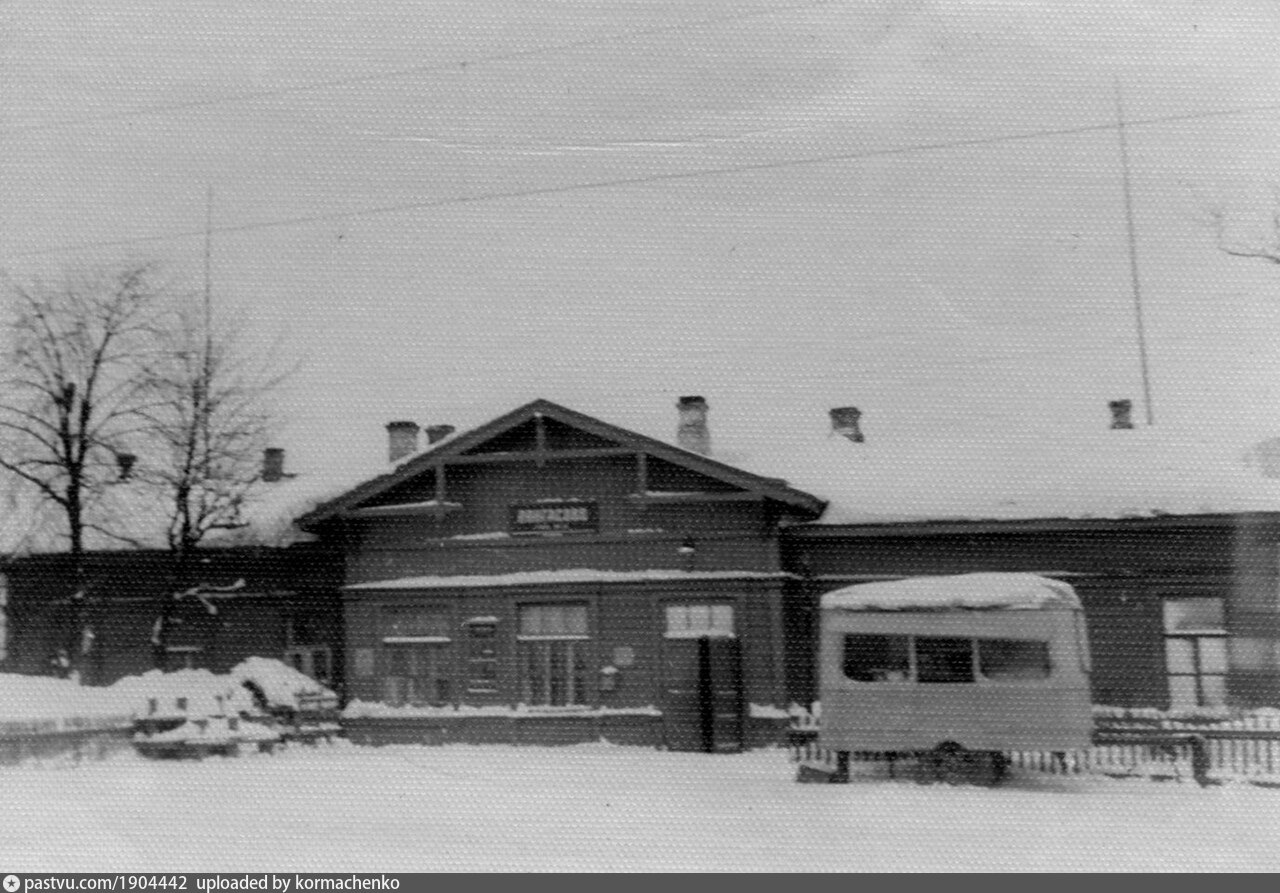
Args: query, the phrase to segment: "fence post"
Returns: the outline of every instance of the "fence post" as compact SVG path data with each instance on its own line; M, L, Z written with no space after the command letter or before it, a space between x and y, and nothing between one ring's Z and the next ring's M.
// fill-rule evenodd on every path
M1202 735L1194 735L1190 739L1192 773L1195 780L1201 787L1207 786L1212 782L1209 778L1210 758L1206 738Z
M837 751L837 764L836 771L832 778L832 783L848 784L850 779L850 751Z

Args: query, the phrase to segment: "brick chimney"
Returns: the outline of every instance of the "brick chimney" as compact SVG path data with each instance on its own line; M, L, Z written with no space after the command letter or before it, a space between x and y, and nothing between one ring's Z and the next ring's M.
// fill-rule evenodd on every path
M394 463L405 457L418 451L418 438L420 427L416 422L400 420L387 423L386 428L388 435L388 450L389 462Z
M427 445L433 445L448 437L453 434L456 430L454 426L445 424L428 426L426 429Z
M1132 406L1132 401L1127 399L1112 400L1108 404L1112 417L1110 429L1133 429L1134 425L1131 418Z
M832 433L842 436L855 443L862 443L865 439L861 431L859 423L862 412L854 406L834 407L829 412Z
M271 483L278 482L285 477L284 467L285 459L285 451L281 448L266 448L263 452L261 478L263 482Z
M703 396L681 396L677 403L678 413L677 444L684 449L704 455L709 455L711 450L710 437L707 421L708 404Z

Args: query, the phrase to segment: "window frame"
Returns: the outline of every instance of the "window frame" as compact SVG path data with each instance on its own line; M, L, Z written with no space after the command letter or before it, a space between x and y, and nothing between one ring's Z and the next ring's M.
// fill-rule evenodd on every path
M382 650L383 659L382 688L383 702L395 707L442 707L454 704L453 676L453 657L449 643L436 641L421 642L398 642L384 643ZM392 672L395 667L395 655L404 655L406 660L412 660L411 672L402 673ZM423 698L416 690L418 682L426 679L432 697ZM402 694L391 696L393 680L405 680L400 683ZM421 655L430 655L426 663L432 672L425 672L421 662ZM413 680L414 691L409 694L408 680Z
M521 703L533 709L582 709L590 706L595 693L592 688L589 667L591 656L592 604L590 599L562 599L521 601L515 604L517 678ZM524 632L526 611L554 608L581 608L583 632ZM540 672L534 673L535 661Z
M662 602L663 639L738 638L737 626L738 616L736 601L731 599L675 599ZM691 609L707 609L707 625L703 627L686 626L682 628L672 629L672 610L684 609L686 622L692 618ZM728 626L717 623L717 610L727 613Z
M889 632L869 632L853 633L841 632L840 673L845 681L860 685L977 685L1010 686L1043 684L1055 677L1057 668L1051 639L1026 637L971 635L945 635L937 633ZM905 679L863 680L850 677L847 672L847 651L850 639L855 637L875 637L906 640L907 674ZM1025 677L994 677L983 674L981 663L981 645L982 641L993 642L1027 642L1044 646L1048 670L1043 676ZM917 642L921 639L967 641L970 672L967 679L938 679L927 681L920 681L920 664Z
M1230 653L1229 644L1230 636L1227 626L1228 599L1222 596L1184 593L1162 594L1161 601L1164 669L1170 709L1212 708L1226 706L1229 700ZM1219 627L1194 626L1182 629L1171 628L1169 607L1173 602L1208 601L1217 603L1221 623ZM1190 670L1175 670L1170 647L1175 641L1188 645L1190 660ZM1208 642L1221 643L1221 670L1207 668L1204 652ZM1182 702L1175 680L1189 681L1194 703ZM1216 680L1220 697L1214 697L1207 684L1208 680Z
M381 672L376 674L381 680L381 701L395 707L441 707L455 704L457 697L457 670L453 636L449 635L453 622L453 607L451 603L428 600L419 602L386 604L378 606L378 662ZM395 615L415 614L433 619L429 623L413 624L430 631L419 634L402 632L402 627L391 619ZM411 663L405 668L413 671L403 674L394 672L398 655ZM418 681L426 680L431 696L425 699L416 691ZM425 666L430 672L420 672ZM401 680L397 687L393 680Z

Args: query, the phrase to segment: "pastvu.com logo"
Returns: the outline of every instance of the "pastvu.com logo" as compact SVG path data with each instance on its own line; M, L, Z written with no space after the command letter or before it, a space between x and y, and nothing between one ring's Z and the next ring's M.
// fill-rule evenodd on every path
M20 886L20 880L17 875L9 874L3 878L3 888L6 893L16 893Z

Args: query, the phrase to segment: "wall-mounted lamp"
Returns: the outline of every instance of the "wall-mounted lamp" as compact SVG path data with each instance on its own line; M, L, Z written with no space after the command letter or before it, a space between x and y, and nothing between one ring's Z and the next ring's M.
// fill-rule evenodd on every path
M696 553L696 543L693 537L686 537L682 542L678 548L678 554L685 556L691 556Z
M611 692L615 690L617 685L619 671L617 667L608 664L600 669L599 689L604 692Z

